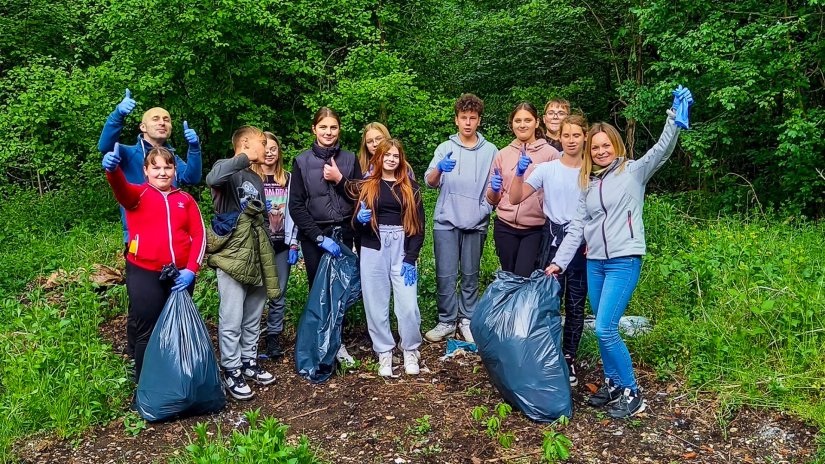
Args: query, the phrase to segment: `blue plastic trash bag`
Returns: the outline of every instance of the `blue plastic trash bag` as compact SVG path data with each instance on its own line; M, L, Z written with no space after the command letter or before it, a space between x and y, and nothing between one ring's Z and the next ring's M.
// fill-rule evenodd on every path
M333 237L338 243L343 254L337 259L327 252L323 255L297 329L295 354L296 372L301 376L314 383L320 383L329 379L334 371L337 352L341 345L342 324L345 311L361 298L360 275L355 254L334 235Z
M140 415L148 421L161 421L180 415L196 415L219 411L226 405L226 399L209 333L188 292L175 290L169 297L160 315L146 348L144 362L136 393L136 406Z
M496 280L487 288L479 302L471 322L471 330L481 357L491 381L506 401L516 407L532 420L539 422L551 422L562 416L572 417L572 404L568 368L561 350L561 336L562 332L559 297L560 286L555 278L546 276L542 270L536 270L528 279L502 270L496 274Z

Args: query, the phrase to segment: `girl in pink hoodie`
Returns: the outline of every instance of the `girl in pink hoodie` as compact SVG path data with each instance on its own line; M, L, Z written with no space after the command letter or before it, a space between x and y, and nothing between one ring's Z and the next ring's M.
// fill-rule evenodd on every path
M537 109L530 102L521 102L511 113L509 123L516 137L508 146L499 151L493 162L490 173L490 183L487 190L487 199L496 209L497 216L494 222L494 239L502 270L514 273L521 276L529 276L537 267L537 260L542 240L542 229L546 220L542 208L543 192L539 192L516 206L509 201L509 189L514 178L529 175L537 164L561 158L558 151L547 143L540 130Z

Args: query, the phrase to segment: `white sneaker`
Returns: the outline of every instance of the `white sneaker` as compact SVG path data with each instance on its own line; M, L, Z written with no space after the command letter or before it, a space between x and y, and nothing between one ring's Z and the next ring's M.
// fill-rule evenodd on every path
M456 330L456 326L454 322L451 323L439 322L434 328L429 331L425 333L425 337L428 341L433 342L438 342L442 341L446 338L454 336Z
M388 352L378 353L379 365L378 374L383 377L390 377L393 375L392 364L392 351L386 351Z
M419 362L420 355L418 351L404 351L403 355L404 361L405 373L408 375L417 375L420 373Z
M470 329L470 319L462 318L459 323L458 327L462 337L465 341L470 343L474 343L474 339Z
M336 359L341 363L345 362L350 364L354 364L354 359L348 352L344 344L342 343L336 355Z

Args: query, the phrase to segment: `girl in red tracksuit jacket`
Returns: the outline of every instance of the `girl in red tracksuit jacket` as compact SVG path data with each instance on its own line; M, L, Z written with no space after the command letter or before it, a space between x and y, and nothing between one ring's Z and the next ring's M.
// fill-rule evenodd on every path
M116 144L114 151L104 156L103 165L107 172L107 179L117 200L124 209L129 232L129 246L126 258L126 281L129 304L127 320L127 336L130 346L134 346L135 380L139 380L147 343L167 299L172 291L188 291L191 295L194 288L194 279L203 259L205 247L205 229L197 203L191 195L174 187L172 183L175 176L175 158L167 148L155 147L149 152L144 161L144 173L148 182L140 185L129 184L118 164L119 148ZM173 282L160 280L161 268L172 262L180 271L180 276Z

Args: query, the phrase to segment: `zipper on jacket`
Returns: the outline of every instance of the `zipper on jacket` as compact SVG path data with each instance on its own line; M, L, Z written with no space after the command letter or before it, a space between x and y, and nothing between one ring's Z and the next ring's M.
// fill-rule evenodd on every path
M607 219L607 210L604 203L603 198L603 193L602 189L603 183L603 179L599 179L599 195L600 203L602 207L604 214L604 218L602 224L602 236L604 244L605 251L605 255L606 259L610 259L607 243L605 227Z
M632 223L632 219L631 212L629 209L627 212L627 222L630 233L632 239L635 238Z
M173 248L172 236L171 215L170 211L168 198L168 194L164 194L161 192L162 196L164 197L166 209L167 219L167 229L169 241L169 247L172 263L176 263L175 254Z

